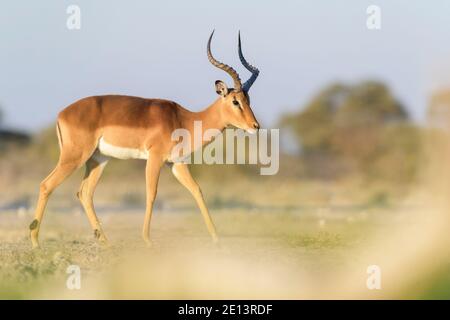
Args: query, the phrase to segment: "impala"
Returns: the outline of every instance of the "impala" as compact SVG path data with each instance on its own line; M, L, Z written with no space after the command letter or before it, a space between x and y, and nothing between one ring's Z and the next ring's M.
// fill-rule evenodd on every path
M230 125L252 132L258 129L259 125L252 111L248 94L249 90L259 74L259 70L248 63L242 54L240 34L238 38L238 54L243 65L252 75L243 85L238 74L233 68L215 59L211 52L211 42L214 32L210 35L207 45L207 55L211 64L230 75L234 83L234 88L228 88L224 82L219 80L215 81L215 89L219 97L203 111L191 112L174 102L160 99L148 99L130 96L114 95L95 96L82 99L66 107L57 117L56 129L60 150L59 160L53 171L41 182L35 217L29 228L33 247L39 247L38 236L49 194L79 167L86 165L86 171L77 195L86 213L97 240L101 242L108 242L93 207L93 195L97 184L104 168L110 158L127 159L146 159L146 208L142 235L145 242L151 244L149 231L153 205L156 194L160 171L164 163L169 164L172 172L179 182L188 189L197 202L209 232L214 242L218 240L215 228L204 201L201 190L191 175L187 164L175 161L171 156L171 150L177 142L171 140L171 132L180 128L193 131L195 121L201 121L203 130L215 128L221 131Z

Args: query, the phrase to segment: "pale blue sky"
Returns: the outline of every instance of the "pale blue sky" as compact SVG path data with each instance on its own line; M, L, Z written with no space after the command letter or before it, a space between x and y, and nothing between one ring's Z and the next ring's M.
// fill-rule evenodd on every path
M171 99L193 110L201 110L216 98L213 86L214 80L223 79L232 84L227 75L209 65L205 51L207 39L212 29L216 29L212 52L220 59L236 68L244 80L248 75L239 63L237 52L237 30L242 32L244 53L249 61L260 68L261 74L251 91L253 107L257 117L264 126L273 126L281 113L296 109L303 105L321 88L335 80L354 82L368 78L386 81L396 95L408 108L416 119L422 119L430 90L438 86L450 86L450 1L391 0L375 1L356 0L346 1L235 1L139 1L79 0L13 1L2 1L0 8L0 104L5 112L7 126L35 130L53 123L58 111L78 99L86 96L112 93ZM382 30L370 32L366 27L366 7L371 4L380 5L382 12ZM71 31L66 28L66 7L75 3L81 7L81 30Z

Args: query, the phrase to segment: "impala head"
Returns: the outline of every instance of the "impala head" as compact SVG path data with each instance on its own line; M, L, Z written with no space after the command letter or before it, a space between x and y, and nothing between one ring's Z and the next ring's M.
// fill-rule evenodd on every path
M233 68L215 59L211 52L211 42L214 32L213 30L209 39L207 47L208 60L216 67L224 71L230 75L234 83L234 88L230 88L222 81L218 79L215 83L215 88L217 93L220 97L222 103L221 114L228 124L253 133L259 128L259 124L254 115L250 105L249 90L259 74L259 70L248 63L242 54L240 33L238 39L238 51L240 59L245 68L252 73L251 77L243 84L242 84L238 74Z

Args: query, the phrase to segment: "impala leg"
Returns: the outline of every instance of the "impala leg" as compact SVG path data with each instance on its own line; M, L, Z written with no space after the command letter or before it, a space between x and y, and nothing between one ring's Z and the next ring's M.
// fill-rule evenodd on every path
M147 161L146 168L146 210L145 215L142 235L145 242L149 245L151 245L150 234L150 224L152 215L153 205L156 196L158 183L162 162L159 158L155 157L150 157Z
M188 189L195 199L199 207L204 220L208 230L214 242L218 241L216 230L205 203L203 197L202 193L200 188L193 178L186 163L175 163L172 167L172 171L174 175L181 184Z
M85 175L81 184L79 191L77 195L85 211L94 233L95 238L104 243L109 242L103 231L95 211L93 201L93 197L97 184L105 166L107 161L100 163L92 158L90 158L86 163L86 168Z
M30 225L30 236L32 243L33 248L39 247L38 237L39 231L43 216L46 205L47 205L48 199L53 190L59 185L78 167L78 163L68 162L63 163L60 161L52 172L41 182L39 196L35 213L35 218Z

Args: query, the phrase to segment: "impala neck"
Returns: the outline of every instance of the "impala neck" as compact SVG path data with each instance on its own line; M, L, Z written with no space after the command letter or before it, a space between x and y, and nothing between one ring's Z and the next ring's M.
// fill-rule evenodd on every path
M189 116L186 120L184 126L189 131L193 134L194 130L194 121L201 121L202 134L209 129L217 129L222 132L228 124L224 119L222 115L222 103L220 98L219 98L204 110L199 112L190 112ZM203 142L206 143L206 141Z

